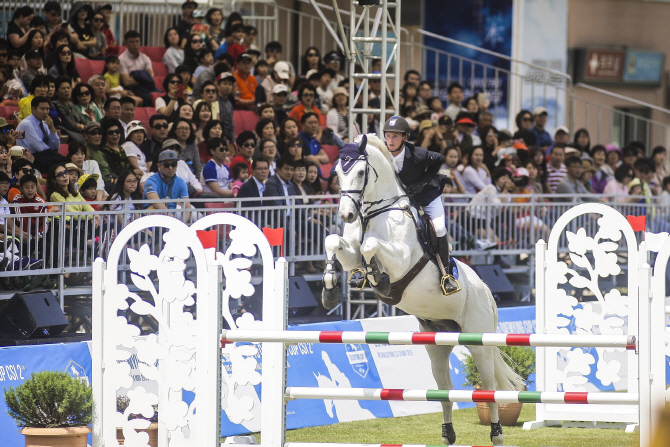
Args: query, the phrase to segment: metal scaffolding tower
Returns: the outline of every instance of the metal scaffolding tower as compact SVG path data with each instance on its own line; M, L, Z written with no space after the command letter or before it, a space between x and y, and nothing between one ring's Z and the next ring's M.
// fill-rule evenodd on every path
M350 94L348 119L349 141L352 141L352 134L354 127L354 115L361 115L363 127L361 131L366 134L367 129L368 115L378 116L380 127L384 124L389 113L387 106L392 106L392 114L399 114L400 25L401 0L351 0L349 37L346 35L337 3L337 0L333 0L333 9L336 15L340 34L344 38L340 40L324 19L326 26L334 36L338 44L342 48L349 63ZM377 107L370 105L369 80L381 80L381 91ZM374 73L372 67L374 60L380 58L375 54L380 48L381 66L380 73ZM321 13L315 1L311 0L312 5ZM360 81L360 88L356 88L356 80ZM389 50L389 44L394 45Z

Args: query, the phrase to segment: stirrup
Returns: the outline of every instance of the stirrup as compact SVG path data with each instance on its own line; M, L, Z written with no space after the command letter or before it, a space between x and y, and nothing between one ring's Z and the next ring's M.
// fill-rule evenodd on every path
M367 278L366 272L364 269L360 268L356 268L351 271L348 280L349 285L360 290L364 289L366 286L368 281ZM352 285L352 281L359 281L356 279L357 280L352 280L352 279L356 273L360 273L362 276L363 282L361 285L357 284L356 285Z
M452 275L448 274L442 276L440 283L443 295L448 296L455 293L459 292L462 288L458 280ZM448 291L446 286L455 284L456 288L457 289Z

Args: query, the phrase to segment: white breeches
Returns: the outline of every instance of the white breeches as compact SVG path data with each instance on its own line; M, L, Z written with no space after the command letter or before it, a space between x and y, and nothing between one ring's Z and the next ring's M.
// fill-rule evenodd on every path
M436 232L437 237L446 236L447 232L446 228L444 207L441 200L441 197L437 197L428 205L424 207L424 211L429 217L432 222Z

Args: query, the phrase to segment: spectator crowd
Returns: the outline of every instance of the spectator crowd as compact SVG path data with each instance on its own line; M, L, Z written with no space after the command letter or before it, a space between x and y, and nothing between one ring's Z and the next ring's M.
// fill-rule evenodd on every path
M164 32L164 48L144 47L138 30L128 30L118 41L111 28L112 5L74 2L65 21L60 2L50 1L43 6L43 18L26 5L17 9L0 44L0 107L12 113L0 118L0 209L7 203L32 204L19 212L31 214L45 211L44 202L62 203L68 210L91 213L85 224L95 229L101 224L88 201L107 201L106 209L118 209L120 201L152 200L148 208L205 207L208 199L257 198L243 203L247 206L283 206L289 196L323 196L323 201L334 202L339 191L332 165L337 153L332 153L333 134L346 141L350 130L354 137L363 132L379 133L380 123L374 115L354 116L354 129L349 129L349 79L344 76L343 54L333 50L323 55L317 46L304 51L300 72L282 57L282 42L259 42L257 30L235 11L226 18L220 8L199 9L203 6L188 0L181 5L181 18ZM664 147L647 148L635 141L623 147L591 141L587 128L574 131L560 125L551 135L545 128L549 112L543 107L518 112L514 129L496 129L485 91L464 99L464 87L455 82L448 86L446 103L434 94L435 88L415 70L405 72L399 108L412 130L410 141L446 157L440 174L448 176L445 201L471 200L470 228L449 227L451 236L479 249L500 242L505 236L477 211L482 203L529 202L544 192L543 201L619 201L629 203L670 205L670 184ZM25 218L13 224L0 218L0 235L25 233L25 238L37 238L47 228L35 220L27 231ZM538 230L538 237L547 231L547 222L520 206L513 222L517 228ZM369 80L369 107L378 107L384 90L379 80ZM450 198L449 194L472 194L472 199ZM381 70L381 60L375 60L372 70ZM667 222L657 222L658 228L666 231ZM336 231L333 221L322 223ZM300 203L316 203L305 197ZM290 219L289 212L277 219Z

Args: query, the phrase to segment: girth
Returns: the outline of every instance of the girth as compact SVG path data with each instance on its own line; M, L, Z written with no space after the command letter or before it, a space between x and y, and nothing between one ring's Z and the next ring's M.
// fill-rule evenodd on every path
M420 273L430 260L430 257L425 251L422 256L410 271L401 279L391 285L391 289L387 297L376 293L377 298L386 304L396 306L401 300L404 292L406 288L416 277Z

